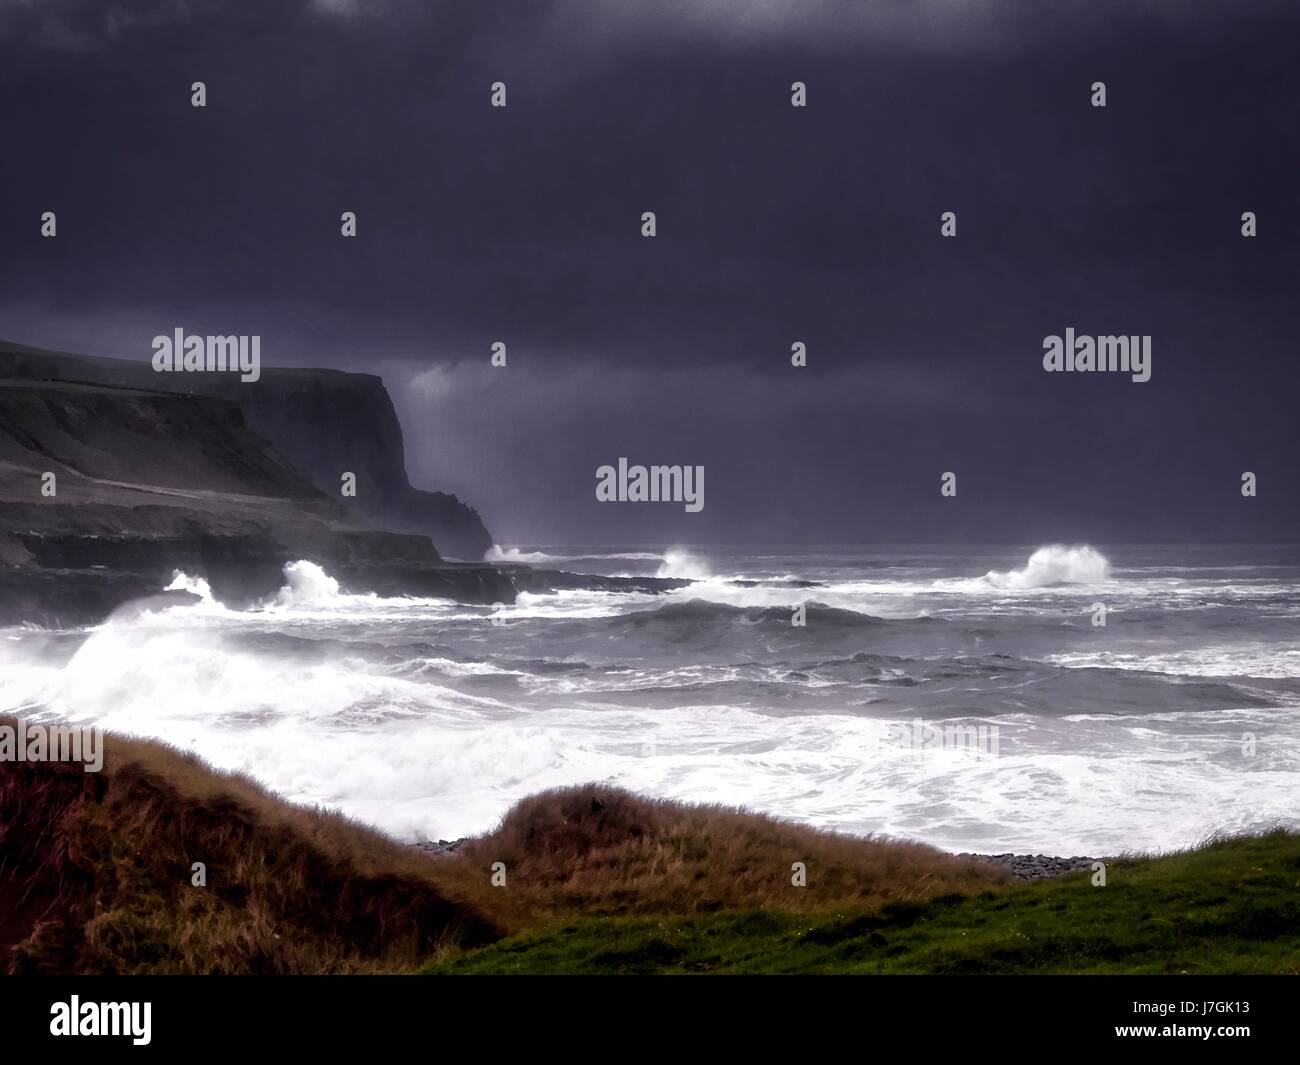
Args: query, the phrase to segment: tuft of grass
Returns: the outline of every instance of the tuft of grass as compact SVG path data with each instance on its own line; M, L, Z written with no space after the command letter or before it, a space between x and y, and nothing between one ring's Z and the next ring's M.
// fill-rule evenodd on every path
M502 930L475 905L437 882L418 853L338 815L288 804L243 776L216 772L199 759L161 744L107 737L104 771L87 775L79 764L0 762L0 971L26 973L313 973L408 970L442 950L476 946L500 937ZM206 866L206 886L193 885L195 862Z
M445 865L449 881L512 931L565 915L698 914L738 908L767 908L800 912L923 901L944 894L969 894L1005 885L1011 877L998 867L957 858L923 844L845 836L742 810L645 798L607 784L588 784L543 792L524 799L510 810L495 831L467 843L456 857L431 859ZM491 889L488 870L498 861L506 866L507 887ZM806 869L807 887L794 887L796 862Z
M424 970L436 974L801 973L918 974L1300 974L1300 835L1279 830L1260 836L1217 838L1194 850L1152 858L1127 858L1108 867L1106 886L1094 886L1089 872L967 896L947 895L921 902L888 904L875 911L797 914L769 910L662 918L624 917L560 922L508 938L480 950L448 957Z

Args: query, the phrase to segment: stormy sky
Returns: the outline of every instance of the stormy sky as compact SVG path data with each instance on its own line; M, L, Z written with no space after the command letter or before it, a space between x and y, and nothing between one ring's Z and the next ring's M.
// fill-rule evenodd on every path
M261 334L264 362L382 373L404 422L411 479L471 501L501 544L928 541L1294 540L1300 511L1297 372L1299 12L1286 3L825 0L304 0L122 3L0 0L0 337L46 347L144 360L157 333ZM1043 372L1042 338L1070 327L1082 334L1150 334L1153 379ZM706 507L596 502L595 468L618 460L705 466ZM40 237L40 213L57 212L58 238ZM1258 498L1240 497L1242 471L1259 475ZM340 237L339 215L357 212L358 237ZM208 107L190 107L191 82L206 82ZM958 237L940 237L942 212L957 212ZM488 364L493 341L508 344L507 368ZM957 497L940 497L942 472L958 473ZM807 83L808 107L790 107L793 81ZM641 237L641 212L657 213L658 236ZM507 84L508 107L489 106L494 81ZM807 343L808 366L790 366L792 342ZM1259 236L1241 236L1242 212L1257 213ZM1107 107L1090 106L1093 82L1106 82Z

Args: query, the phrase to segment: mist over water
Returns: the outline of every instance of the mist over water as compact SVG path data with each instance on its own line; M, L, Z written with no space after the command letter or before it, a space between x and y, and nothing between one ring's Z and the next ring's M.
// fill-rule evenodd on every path
M257 610L233 611L216 602L203 582L179 573L171 588L192 593L189 604L127 611L90 630L53 632L30 628L0 630L0 708L40 719L57 717L174 742L224 768L245 770L291 800L330 805L405 838L450 838L489 829L515 800L545 787L602 779L657 796L734 803L849 832L901 835L957 850L1099 854L1191 844L1209 832L1296 822L1293 797L1300 759L1300 549L1293 547L1097 547L1060 545L962 550L913 544L806 551L520 545L494 548L498 559L589 573L686 576L697 583L662 596L583 591L521 596L515 605L482 608L442 600L349 595L332 576L307 560L289 565L282 590ZM997 755L964 748L915 748L905 731L917 722L997 727ZM1091 623L1098 601L1108 607L1105 627ZM806 624L790 623L800 604Z

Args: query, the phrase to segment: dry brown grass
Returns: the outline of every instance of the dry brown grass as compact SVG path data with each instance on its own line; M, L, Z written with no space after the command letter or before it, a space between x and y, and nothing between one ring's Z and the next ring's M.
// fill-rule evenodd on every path
M502 931L473 904L444 889L412 850L334 814L287 804L245 777L219 773L195 758L163 745L108 737L104 771L87 775L80 765L0 762L0 899L12 903L0 917L0 968L13 972L108 972L307 973L409 969L447 943L480 944L498 938ZM206 864L207 887L191 885L193 862Z
M727 908L767 908L792 911L869 910L891 902L977 892L1008 882L1006 873L917 844L845 837L742 811L646 799L607 785L594 784L540 793L514 806L493 833L471 841L455 856L431 857L334 813L289 804L245 776L217 772L198 758L158 743L108 736L104 771L87 775L79 765L0 763L0 971L93 972L274 972L411 971L421 960L557 919L583 915L700 913ZM208 887L191 886L191 862L207 864ZM491 886L491 866L505 862L507 887ZM807 866L807 887L792 886L794 862Z
M940 895L974 893L1008 882L1007 874L985 864L961 860L921 844L848 837L737 809L648 799L608 785L590 784L543 792L523 800L510 810L496 831L470 842L454 857L428 859L446 869L447 880L510 928L524 927L555 916L707 912L727 908L767 908L800 912L840 908L873 909L891 901L917 901ZM489 871L494 861L506 864L507 888L490 888ZM807 887L794 887L792 864L805 863Z

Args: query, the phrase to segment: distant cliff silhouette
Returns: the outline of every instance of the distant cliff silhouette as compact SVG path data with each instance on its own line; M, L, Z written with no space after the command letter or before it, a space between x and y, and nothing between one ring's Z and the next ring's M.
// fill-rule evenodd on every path
M101 358L52 351L0 341L0 379L86 382L125 388L217 396L238 404L250 428L265 437L305 479L330 498L339 501L359 522L393 531L429 535L441 555L478 561L491 546L493 540L477 512L453 495L414 488L407 478L402 431L391 400L379 376L324 369L263 369L260 381L242 384L234 373L156 373L148 362ZM347 471L357 476L357 497L344 499L340 493L341 476Z

